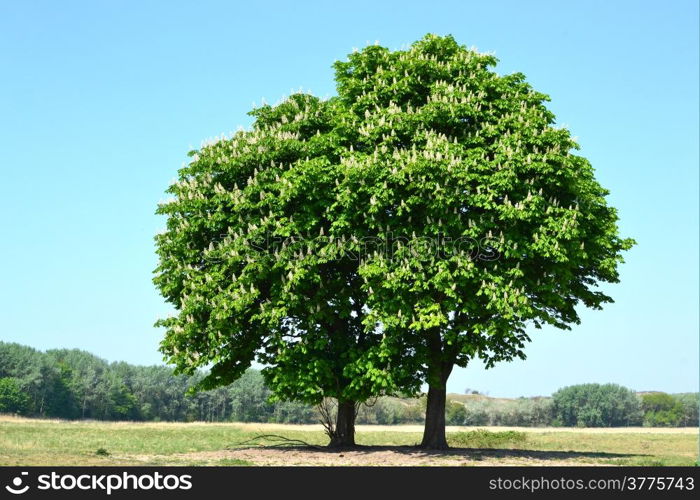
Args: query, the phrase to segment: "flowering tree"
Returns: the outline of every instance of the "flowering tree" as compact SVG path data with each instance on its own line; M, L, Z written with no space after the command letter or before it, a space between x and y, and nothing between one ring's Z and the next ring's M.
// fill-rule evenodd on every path
M571 152L578 147L567 130L553 127L554 116L543 104L549 97L533 90L521 74L500 76L491 69L497 59L462 48L452 37L428 36L407 50L393 52L375 45L335 64L340 99L348 114L345 136L353 146L343 161L347 167L337 195L354 234L400 241L366 257L359 269L367 295L366 327L380 324L386 338L399 338L410 347L411 363L403 355L399 366L420 367L416 373L429 387L423 447L445 448L445 385L454 366L465 366L472 358L481 358L489 367L499 361L523 357L527 323L539 329L544 323L565 329L579 321L576 305L598 308L612 299L595 287L599 282L617 282L621 252L631 247L634 241L618 237L616 210L606 204L607 191L597 183L588 160ZM463 248L464 240L481 242L477 248Z
M600 282L617 282L620 254L634 243L617 235L617 212L605 203L606 191L596 182L589 162L571 151L578 148L567 130L553 127L554 115L543 106L548 97L533 90L520 74L500 76L491 70L496 59L459 46L451 37L427 36L407 50L394 52L373 45L335 64L338 96L326 101L298 93L279 105L256 108L254 128L200 148L168 191L175 197L158 208L167 218L167 231L156 238L160 260L155 283L178 314L158 322L168 330L161 350L183 372L211 366L204 388L234 381L256 358L265 365L266 380L279 397L314 402L333 396L340 401L333 444L353 444L355 403L377 394L429 386L423 447L446 448L444 412L447 380L453 368L480 357L487 365L524 356L527 324L565 328L578 321L577 304L598 308L612 299L594 287Z
M160 206L158 212L167 215L167 230L156 238L160 261L155 282L165 297L177 308L177 315L158 322L168 329L161 350L180 371L191 373L200 367L211 367L200 387L209 388L229 383L241 376L255 359L267 366L262 372L277 398L319 403L325 398L337 398L337 419L331 434L331 445L345 446L354 444L354 423L357 403L396 387L417 388L417 380L407 377L402 381L391 373L379 347L382 332L365 326L367 292L360 286L359 261L350 239L334 236L344 224L331 209L336 200L336 183L345 165L339 160L345 149L337 129L340 112L336 100L324 101L298 93L277 106L263 106L250 113L256 118L252 131L240 131L231 138L217 140L191 153L192 161L180 171L179 180L168 189L173 198Z

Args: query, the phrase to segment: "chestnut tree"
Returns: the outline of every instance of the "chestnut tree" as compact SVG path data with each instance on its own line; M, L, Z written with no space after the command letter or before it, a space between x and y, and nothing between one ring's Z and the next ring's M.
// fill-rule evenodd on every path
M612 300L597 285L617 282L621 253L634 243L618 235L616 210L605 202L608 192L596 181L590 162L574 152L579 148L567 129L555 127L555 116L544 106L549 97L534 90L520 73L502 76L493 71L497 59L460 46L452 37L427 36L405 50L393 51L375 44L335 64L338 95L326 101L298 93L278 105L256 108L254 128L208 144L195 152L169 191L173 198L158 208L167 218L167 230L156 238L160 259L155 282L177 314L158 323L167 328L161 351L183 372L210 367L204 387L230 383L255 360L265 364L265 379L278 397L317 403L327 396L339 399L337 425L330 444L353 445L355 405L371 396L398 391L412 392L429 385L423 447L444 449L446 383L453 368L479 358L488 365L523 357L530 327L549 325L564 329L579 322L577 306L597 308Z

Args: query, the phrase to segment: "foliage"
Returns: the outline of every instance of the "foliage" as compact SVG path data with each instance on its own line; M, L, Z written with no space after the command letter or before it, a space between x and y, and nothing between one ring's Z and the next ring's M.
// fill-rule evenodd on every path
M464 405L461 403L453 401L446 401L445 416L446 425L464 425L467 415L467 411Z
M606 426L624 426L639 425L641 421L641 412L639 399L633 391L624 387L614 384L582 384L562 388L553 394L553 412L556 421L562 425L567 426L599 427Z
M231 419L236 421L247 422L251 422L265 420L269 420L273 413L273 407L268 401L270 394L270 390L265 386L263 378L258 371L247 370L244 375L228 388L228 395L231 400ZM289 418L280 418L279 422L288 422Z
M642 399L641 406L644 413L644 425L653 427L660 426L670 427L677 426L683 421L684 411L684 406L682 402L670 395L662 392L655 392L642 395Z
M358 424L368 424L391 425L415 423L419 423L423 421L424 417L424 409L418 400L406 398L386 397L380 397L374 401L361 405L358 412L357 421Z
M324 396L359 402L378 394L417 391L423 381L444 386L453 365L464 366L476 356L490 365L524 355L527 323L565 328L579 321L576 305L598 308L612 299L594 286L600 282L618 282L617 266L633 241L618 237L616 210L606 204L607 191L597 183L588 160L571 152L578 147L567 130L554 127L554 115L544 106L549 97L534 90L520 73L500 77L493 69L496 58L465 49L451 37L426 36L406 50L396 51L373 45L335 64L338 96L325 101L299 93L277 105L252 110L253 128L201 146L167 192L174 197L157 210L167 217L167 230L155 239L160 260L154 281L165 298L176 308L176 315L158 322L167 329L161 350L182 374L210 365L211 370L197 385L207 388L228 384L243 374L255 359L265 364L265 381L279 398L318 403Z
M16 378L6 377L4 378L0 378L0 413L11 413L24 414L28 407L29 400L27 396L22 390L19 382Z
M0 412L30 416L104 420L165 421L218 421L298 423L319 423L319 414L314 406L292 401L270 401L271 392L259 370L248 370L235 383L190 395L187 391L206 375L198 372L190 377L174 374L172 369L160 366L136 366L125 363L109 363L87 352L76 350L52 350L45 353L20 345L0 342ZM554 425L584 425L588 422L567 421L561 416L562 392L569 392L571 387L558 392L555 399L542 397L510 399L489 398L481 395L447 395L446 420L449 425L544 427ZM368 401L359 407L356 423L386 425L420 423L425 417L425 397L381 397ZM671 419L646 420L646 425L667 425L694 426L697 422L697 393L647 397L646 412L673 409L675 417ZM604 425L637 425L641 423L641 410L631 401L632 414L629 424L602 423ZM610 398L629 399L630 390L621 389L609 391ZM590 406L590 397L564 398L573 405ZM43 373L47 378L32 378L37 373ZM577 407L570 410L573 415L580 413ZM37 405L42 399L53 404ZM652 407L651 403L659 400L664 403Z
M329 209L343 212L342 235L383 243L386 251L367 251L359 269L367 299L366 326L382 325L387 356L397 360L393 370L414 372L425 382L443 386L453 364L464 366L476 356L490 366L496 362L524 356L527 323L565 328L579 322L576 305L598 308L612 299L594 286L597 282L617 282L621 253L634 243L617 235L617 212L604 201L608 192L597 183L588 160L571 152L578 147L567 130L554 127L554 115L544 106L549 97L533 90L522 74L500 76L491 69L497 59L468 50L451 38L429 35L406 50L392 52L380 46L371 46L335 64L339 97L347 113L346 142L352 145L342 159L346 166L335 190L337 202Z
M543 427L553 425L552 410L552 402L551 398L536 397L538 398L520 398L512 400L506 400L483 398L471 400L466 403L466 413L464 425L475 426L485 425L494 426L510 426Z
M699 418L700 398L698 393L683 393L679 394L675 394L672 396L681 403L683 407L683 417L679 424L683 426L692 427L697 427L700 425Z
M155 366L135 366L124 363L109 363L84 351L74 350L53 350L43 353L22 345L0 342L0 404L0 412L17 413L30 416L111 420L198 421L225 421L229 420L265 422L315 423L317 419L313 407L292 402L272 404L268 400L270 393L259 371L250 370L234 384L189 396L187 391L205 376L199 372L191 376L175 375L171 368Z
M155 282L165 297L177 308L178 315L158 322L168 330L161 349L180 372L192 374L197 368L211 364L209 372L198 384L206 389L230 383L244 373L254 359L269 365L262 372L277 398L319 403L324 396L347 400L362 400L393 388L384 361L375 350L381 333L363 328L365 293L358 287L358 260L334 246L332 226L341 223L327 209L334 200L333 182L339 177L341 148L333 127L337 126L336 100L322 101L310 95L296 94L277 106L264 106L250 113L256 118L251 131L240 131L230 139L220 140L190 153L194 160L180 171L180 179L167 190L175 197L160 206L158 212L168 216L166 232L156 238L160 261Z

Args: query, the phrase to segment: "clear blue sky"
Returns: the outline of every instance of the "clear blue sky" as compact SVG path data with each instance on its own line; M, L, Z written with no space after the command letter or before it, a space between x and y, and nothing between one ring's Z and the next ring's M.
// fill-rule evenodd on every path
M332 62L375 40L396 50L429 32L454 35L460 43L497 54L500 73L523 71L536 89L549 94L559 123L569 125L620 213L622 234L638 240L622 269L622 283L608 288L617 301L602 311L584 312L583 324L570 331L534 331L528 360L505 364L487 371L478 366L455 370L447 388L458 393L470 386L496 396L546 395L564 385L586 382L616 382L638 390L698 391L698 0L648 1L497 1L209 2L66 2L6 1L0 5L0 339L40 348L76 347L109 359L144 364L161 363L157 347L162 333L151 324L168 310L150 282L156 262L152 237L164 224L153 212L188 151L206 139L251 123L245 113L263 98L273 102L301 87L324 97L334 94Z

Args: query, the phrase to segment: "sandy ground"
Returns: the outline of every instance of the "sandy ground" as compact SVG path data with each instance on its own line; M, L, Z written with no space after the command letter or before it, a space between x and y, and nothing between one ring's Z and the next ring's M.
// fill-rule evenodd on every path
M508 466L547 466L570 465L574 466L603 465L594 461L596 453L551 452L524 450L502 450L453 448L445 451L431 452L408 446L373 446L350 451L344 451L298 447L257 447L171 455L170 459L216 462L223 460L245 460L256 465L275 466L436 466L483 466L487 465ZM151 455L143 458L154 459Z

